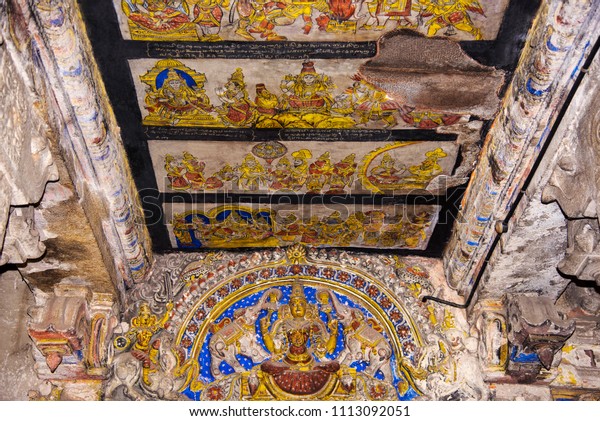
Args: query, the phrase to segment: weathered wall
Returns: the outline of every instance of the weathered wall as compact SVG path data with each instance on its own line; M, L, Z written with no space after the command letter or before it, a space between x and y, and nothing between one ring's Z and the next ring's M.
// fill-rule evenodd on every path
M26 400L29 390L36 389L40 382L33 368L32 343L27 334L27 310L34 302L33 295L25 282L16 270L5 270L0 275L0 306L3 310L0 317L0 330L4 338L0 343L0 385L4 385L0 389L0 400Z

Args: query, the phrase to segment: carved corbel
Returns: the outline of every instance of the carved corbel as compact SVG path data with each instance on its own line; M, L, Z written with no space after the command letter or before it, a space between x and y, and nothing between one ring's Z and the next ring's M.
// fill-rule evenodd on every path
M554 357L562 348L566 341L575 331L575 322L567 319L557 311L552 300L547 297L532 297L520 295L509 297L507 306L508 318L508 335L510 354L508 362L507 373L521 382L530 382L535 380L542 368L550 370L554 361L560 359Z
M89 343L86 352L86 364L88 374L100 377L106 377L108 373L108 351L114 329L118 324L118 309L112 294L102 293L94 293L90 305L91 320L90 321L90 334Z
M600 231L599 224L597 219L586 218L567 221L567 234L568 244L564 259L558 263L558 270L562 273L568 276L574 276L581 280L593 280L600 286Z
M35 211L33 206L25 206L23 207L11 207L9 211L9 217L4 242L4 246L1 250L0 259L0 266L6 264L19 264L27 262L30 259L36 259L42 256L46 249L45 245L41 242L39 232L35 229L34 216Z
M90 334L89 329L90 322L88 302L91 297L89 289L84 286L59 284L51 295L38 300L39 306L31 310L33 319L28 328L29 335L41 354L50 373L37 369L41 378L53 376L61 364L73 368L81 374L85 373L85 367L82 359L84 347L89 341ZM65 369L62 373L56 373L56 377L66 373Z
M117 308L112 294L94 293L86 286L74 281L64 281L55 287L52 294L36 293L37 306L30 310L32 318L28 328L28 332L38 352L34 352L39 376L46 379L72 380L82 378L103 380L107 374L108 345L112 338L112 332L117 324Z

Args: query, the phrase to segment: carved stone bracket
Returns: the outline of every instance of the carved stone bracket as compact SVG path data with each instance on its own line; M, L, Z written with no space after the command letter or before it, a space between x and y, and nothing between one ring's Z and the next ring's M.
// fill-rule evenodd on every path
M55 373L66 357L73 357L66 365L76 365L83 373L85 369L82 359L82 353L85 345L89 340L90 335L89 328L89 313L87 304L90 292L88 288L74 285L62 285L56 287L53 294L44 298L41 306L37 307L32 311L33 319L28 328L29 334L37 348L43 357L50 373Z
M106 375L108 344L117 321L115 312L116 307L111 294L95 294L86 286L75 280L61 282L55 287L53 293L47 294L37 291L36 296L37 306L31 309L32 319L28 327L28 332L37 349L34 355L38 362L37 366L38 374L41 378L54 380L101 379Z
M507 306L508 316L508 337L511 353L508 364L507 373L521 381L528 382L535 380L542 368L550 370L556 355L575 330L575 321L567 319L558 313L551 299L544 297L531 297L521 295L509 297Z
M508 360L508 346L506 314L506 307L502 301L497 301L487 300L478 302L470 316L473 321L473 325L477 331L479 339L479 345L478 354L486 379L489 380L503 376Z

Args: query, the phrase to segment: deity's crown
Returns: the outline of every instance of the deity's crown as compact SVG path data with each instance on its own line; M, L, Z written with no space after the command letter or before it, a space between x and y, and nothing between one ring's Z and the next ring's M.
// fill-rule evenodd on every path
M229 80L233 82L237 82L240 85L245 86L244 77L243 73L241 68L236 68L236 69L232 75L231 76Z
M302 75L307 74L311 74L316 75L317 73L314 66L314 62L310 61L306 61L302 63L302 68L300 74Z
M294 298L300 298L306 301L306 297L304 293L304 289L302 284L298 283L294 283L292 286L292 291L290 297L290 301Z
M167 75L167 77L165 81L166 82L173 80L177 80L181 81L181 77L180 76L176 71L175 69L169 69Z
M385 153L382 159L382 163L393 163L394 161L392 157L387 153Z
M306 149L302 149L292 153L292 157L297 158L304 159L308 159L312 158L312 153L310 152L311 151Z

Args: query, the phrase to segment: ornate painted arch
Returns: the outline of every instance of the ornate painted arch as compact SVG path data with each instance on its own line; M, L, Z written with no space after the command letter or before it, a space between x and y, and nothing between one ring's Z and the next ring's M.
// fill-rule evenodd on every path
M187 370L187 379L179 391L191 399L370 399L413 399L422 393L419 386L426 374L419 366L422 351L427 345L424 336L433 330L431 310L419 304L418 295L432 287L427 269L418 265L408 265L397 258L382 259L360 258L343 253L329 252L337 258L323 259L327 252L295 246L283 251L256 253L249 257L227 260L220 252L213 263L193 262L180 274L180 283L185 286L175 304L168 330L176 337L175 342L185 354L183 365ZM331 337L331 319L339 325L334 348L319 356L313 355L312 365L327 364L331 361L341 363L332 380L321 388L302 395L296 395L296 391L282 390L262 370L263 363L269 360L286 360L285 352L272 352L266 347L260 321L268 316L270 327L282 316L281 309L288 305L293 286L300 284L307 303L315 312L315 323L325 327L324 335ZM260 384L252 389L251 384L256 378ZM224 352L217 351L216 341ZM275 292L277 299L267 297ZM313 367L302 367L310 373Z

